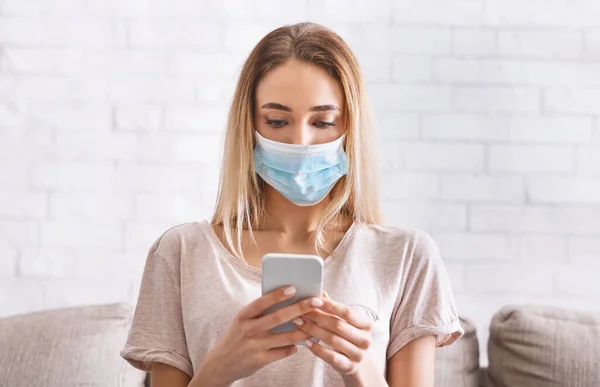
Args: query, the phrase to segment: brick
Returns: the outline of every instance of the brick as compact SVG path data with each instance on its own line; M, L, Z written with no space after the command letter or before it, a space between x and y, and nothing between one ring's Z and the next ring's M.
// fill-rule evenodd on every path
M185 53L174 53L169 56L169 73L175 76L192 76L200 78L213 79L234 79L236 74L240 72L244 62L249 54L245 52L233 52L229 53L207 52L198 53L194 52L187 52Z
M43 247L27 247L22 250L19 261L19 277L28 279L33 278L42 279L51 278L55 279L73 277L75 273L74 269L75 265L75 261L73 252L66 249L62 249Z
M0 158L0 188L4 189L8 189L8 191L25 191L28 184L28 166L24 163L15 163L13 160Z
M129 46L136 48L198 48L205 49L218 48L221 41L220 36L222 32L220 25L214 22L205 21L201 22L191 19L161 19L151 20L131 20L128 25Z
M166 53L149 51L127 50L113 49L109 51L86 52L81 58L81 64L78 72L88 75L100 76L143 75L157 76L166 74L169 67L168 55Z
M575 177L533 177L528 179L527 184L527 194L530 201L534 203L542 203L563 204L567 203L574 204L600 204L600 179L592 180Z
M46 161L33 163L31 167L30 186L35 189L46 189L55 192L106 192L111 189L114 179L114 168L111 162L84 162L75 163L64 161Z
M155 241L171 227L177 225L166 222L147 222L131 221L126 223L124 235L124 247L126 252L136 252L143 251L148 252L148 251Z
M381 137L385 139L389 138L398 139L417 139L420 135L420 124L419 115L414 113L405 113L382 111L374 115L375 126L380 134Z
M166 111L165 120L165 129L169 131L188 131L210 133L223 133L226 127L227 119L227 112L223 109L217 107L209 108L200 108L168 107Z
M535 233L585 235L600 233L600 210L591 206L552 206L530 205L526 206L510 205L473 205L470 214L470 225L472 230L477 231L502 232Z
M2 217L19 220L38 219L45 218L47 211L47 195L42 193L9 192L0 192L0 203L3 203L0 207L0 217Z
M410 202L406 201L400 202L384 201L382 206L385 214L403 214L399 217L394 217L388 216L387 222L393 225L421 229L427 232L435 232L447 230L466 230L466 223L467 211L466 206L457 204L434 203L426 202Z
M441 140L492 141L504 141L508 138L507 129L508 124L512 118L499 115L450 114L431 114L422 117L422 134L424 139Z
M498 42L497 31L488 29L472 28L457 28L453 30L453 54L460 56L496 56L498 53Z
M582 33L578 31L556 29L558 30L530 29L514 29L510 30L502 30L498 31L498 39L499 55L506 57L514 57L525 58L529 57L540 58L576 58L581 54L583 44ZM568 63L560 63L560 65L564 65Z
M488 234L456 232L440 232L433 236L437 243L441 254L444 259L463 260L516 260L516 246L509 236L498 234Z
M88 279L75 279L73 280L54 282L46 282L44 285L44 308L49 309L76 306L113 303L122 302L127 299L132 285L129 281L118 279L109 280L105 279L92 281Z
M153 132L158 130L162 127L163 115L163 109L160 105L152 104L128 104L116 106L114 113L115 129L121 131L144 132Z
M133 162L119 162L115 172L115 180L113 188L116 192L133 193L165 193L198 194L205 192L207 187L211 185L217 186L220 172L217 168L205 167L195 164L170 164L146 165Z
M452 36L450 28L434 27L398 26L392 28L390 40L390 45L389 49L394 53L418 54L435 55L449 55L452 51Z
M4 0L0 5L0 14L5 16L28 15L35 15L40 14L43 8L43 0L33 0L25 2L18 0Z
M421 1L417 0L403 0L394 4L394 22L399 23L417 23L443 25L478 25L483 24L484 16L483 2L479 1L465 0L453 0L442 2L434 0Z
M600 237L596 236L591 237L569 237L568 242L568 261L571 263L593 263L599 261L600 253Z
M196 195L166 194L141 194L136 197L135 207L136 219L141 221L168 222L176 224L203 218L211 216L205 209L205 207Z
M364 77L367 82L381 82L390 81L392 78L392 69L391 58L389 54L379 54L375 55L369 55L359 56L359 63Z
M584 41L583 56L587 58L600 58L600 29L592 29L584 31Z
M556 294L563 296L576 296L593 297L597 298L600 294L600 288L598 285L598 276L600 273L600 265L598 261L587 263L583 265L576 265L570 264L556 269Z
M194 84L188 80L162 77L136 77L109 81L108 88L108 97L111 102L122 103L161 104L169 103L173 104L184 103L194 103L196 90Z
M29 76L20 81L16 90L16 96L30 101L61 102L102 102L106 100L107 93L105 81L95 78L65 78L49 76Z
M578 144L591 142L592 138L593 119L584 117L535 117L510 117L508 120L508 136L511 143L521 142L532 143L565 144L569 143Z
M89 47L126 47L126 30L123 28L117 28L117 23L108 23L104 18L90 17L77 17L69 18L67 23L63 18L46 17L43 21L42 36L41 42L44 46L49 48L62 47L88 48Z
M391 172L406 168L406 159L402 152L401 153L402 146L396 139L392 139L387 141L382 141L380 145L381 159L382 160L381 164L383 172Z
M0 245L0 278L14 278L17 273L17 268L18 250L9 246Z
M21 17L0 17L0 44L5 45L30 45L30 46L42 44L44 31L43 32L41 20L37 18Z
M309 11L308 18L317 22L326 23L329 21L358 22L391 22L392 16L392 2L388 0L375 0L370 2L366 2L358 0L344 1L346 0L334 0L326 2L322 2L317 0L309 0Z
M401 151L404 158L407 170L422 171L472 171L474 172L483 171L484 150L482 145L460 144L451 144L422 142L418 143L403 143Z
M454 200L464 202L483 202L487 203L494 202L524 202L525 195L523 179L518 176L494 176L472 175L449 175L442 176L441 182L441 198L444 200Z
M40 239L39 235L40 233L38 221L26 220L16 220L0 219L0 245L17 246L26 246L38 244Z
M425 57L419 57L401 56L393 58L392 79L395 81L409 83L431 82L433 78L432 75L432 62L431 58ZM381 63L386 63L382 61Z
M94 4L100 7L104 6L108 12L113 12L121 16L133 18L162 17L169 14L170 10L170 5L173 0L155 0L133 1L127 1L111 0L109 1L101 1ZM188 2L191 7L196 2Z
M449 87L437 86L411 86L399 85L387 83L388 84L371 84L369 89L373 104L376 108L394 111L409 112L446 112L452 109L451 89Z
M464 291L464 266L462 263L448 262L443 262L447 273L450 280L453 294L459 293Z
M0 127L8 126L19 127L24 126L27 121L27 117L26 112L18 107L12 105L6 104L0 104Z
M382 195L383 200L419 199L435 198L439 198L439 178L436 174L397 172L389 172L383 174L381 181Z
M26 48L13 48L12 47L3 51L0 64L4 70L11 73L26 74L39 74L46 75L57 74L66 75L76 73L81 65L81 52L74 50L42 49Z
M553 172L558 173L573 172L575 168L575 153L571 147L543 145L493 145L490 147L489 166L491 171L496 172L542 173L549 173Z
M578 171L585 173L594 174L600 175L600 148L581 148L577 150L577 163Z
M537 264L516 264L494 263L482 264L465 265L467 288L469 292L476 292L479 294L496 294L511 295L509 294L544 296L552 294L554 286L553 274L554 268L550 266L546 266Z
M200 162L206 165L216 165L220 160L220 155L222 147L222 139L218 136L202 136L190 134L158 133L151 134L140 139L139 150L137 157L139 161L148 162Z
M465 87L453 86L451 95L453 110L464 112L533 112L538 113L540 109L539 93L537 89L524 87L503 87L497 86L475 87Z
M376 23L360 23L350 24L342 22L325 23L330 28L334 30L351 47L353 51L365 54L368 52L383 52L388 53L390 50L390 46L393 39L391 35L392 31L392 27L388 24Z
M580 114L600 114L600 88L594 88L582 87L578 88L558 87L554 87L545 89L544 100L544 110L548 112Z
M87 161L122 160L134 160L136 155L138 139L134 133L122 133L110 132L106 133L96 132L89 133L83 132L61 131L56 134L56 146L60 151L61 156L64 160Z
M85 104L73 103L75 104L53 103L32 103L28 105L28 117L31 125L39 127L82 131L84 127L86 132L95 131L106 132L110 130L111 126L111 112L109 107L104 105Z
M47 221L41 223L41 244L46 247L82 248L97 249L117 249L121 246L122 236L122 227L120 222L116 220L112 221L82 221L70 219L61 221Z
M268 23L232 22L224 22L224 28L223 35L221 38L224 45L223 47L228 51L243 51L249 53L257 44L264 37L271 31L280 26L280 24L272 21Z
M531 0L525 3L517 0L488 0L485 7L487 24L505 26L525 26L529 27L542 26L558 26L573 27L594 26L598 26L597 16L600 11L600 7L597 2L584 0L575 2L562 0Z
M567 243L565 237L557 236L529 235L521 235L516 237L519 248L519 257L522 262L534 262L546 265L552 265L565 262L567 255Z
M149 248L149 245L143 252L129 253L113 252L109 253L103 252L93 252L79 251L74 254L75 261L73 270L77 279L112 279L116 279L131 280L138 284L141 280L146 260L146 254ZM120 270L114 270L117 266Z
M197 84L196 93L196 101L202 104L206 103L215 104L220 106L208 107L209 108L216 108L222 110L226 107L228 109L233 95L235 91L235 82L231 81L214 81L202 81Z
M69 220L92 220L131 219L133 215L133 196L124 194L114 194L110 193L90 195L91 194L70 194L58 193L50 195L50 216L52 220L68 221Z
M48 129L40 128L5 127L0 129L1 134L0 149L0 154L4 158L20 159L25 158L32 160L40 159L55 156L57 151L54 146L52 131Z
M5 317L27 313L44 309L43 301L44 289L42 283L20 279L3 279L0 283L0 316ZM20 296L15 297L16 294Z

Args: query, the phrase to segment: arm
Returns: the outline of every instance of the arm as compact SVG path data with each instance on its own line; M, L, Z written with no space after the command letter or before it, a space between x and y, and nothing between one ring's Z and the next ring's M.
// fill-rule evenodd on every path
M435 352L436 341L434 336L426 336L411 341L397 352L388 362L388 382L390 387L434 387L434 374Z
M229 384L220 384L213 380L201 369L192 379L184 372L174 367L160 363L153 363L151 370L151 387L213 387L225 387Z

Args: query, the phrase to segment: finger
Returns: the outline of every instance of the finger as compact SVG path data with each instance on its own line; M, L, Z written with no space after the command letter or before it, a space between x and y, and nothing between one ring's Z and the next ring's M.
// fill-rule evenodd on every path
M303 319L308 320L344 338L358 347L365 350L370 348L371 344L371 336L369 332L359 329L336 316L325 313L319 310L307 314L302 317Z
M310 340L306 340L306 347L314 354L329 364L335 369L344 374L350 374L356 371L357 365L348 358L342 354L330 349L326 348L321 345Z
M362 350L344 338L332 332L309 321L305 321L301 319L295 319L294 324L302 331L318 339L332 348L332 349L345 355L350 359L356 362L360 362L362 359Z
M265 349L270 349L283 347L292 345L296 345L312 337L304 331L298 330L294 330L296 331L272 334L263 339L261 343L261 347Z
M341 303L335 301L328 298L323 299L324 305L320 309L326 312L337 316L341 318L349 323L359 329L368 330L372 330L373 321L369 319L365 316L363 314L359 313L353 308Z
M285 307L265 316L263 316L256 320L255 324L256 324L255 328L259 331L266 331L292 320L297 317L313 311L319 306L323 305L322 299L317 298L312 298L300 301Z
M325 290L323 293L324 298L331 299L327 292Z
M260 297L253 301L241 310L237 316L241 319L249 319L258 317L267 309L272 306L289 298L293 297L296 292L295 288L291 286L287 287L283 287L275 290Z

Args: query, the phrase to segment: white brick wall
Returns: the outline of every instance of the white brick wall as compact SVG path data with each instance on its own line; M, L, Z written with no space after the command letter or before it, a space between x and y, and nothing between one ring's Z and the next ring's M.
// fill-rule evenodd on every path
M324 23L339 32L353 48L363 66L382 144L384 210L389 223L421 228L433 234L446 261L460 311L477 322L484 350L490 316L505 303L533 302L597 309L600 267L600 3L595 0L404 0L256 1L126 0L86 1L0 0L0 316L51 307L122 300L135 302L146 251L158 235L173 224L210 216L216 190L223 127L236 76L250 48L276 25L309 19Z

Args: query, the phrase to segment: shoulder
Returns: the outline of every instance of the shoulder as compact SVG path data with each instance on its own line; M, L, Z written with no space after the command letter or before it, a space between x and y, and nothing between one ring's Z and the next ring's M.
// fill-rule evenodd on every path
M182 255L186 254L186 251L195 246L207 243L207 230L210 226L206 221L200 222L188 222L169 228L158 237L149 249L149 256L157 256L161 259L174 271L178 272L178 270Z
M412 251L418 252L437 251L437 246L434 240L427 232L413 228L406 228L386 225L372 224L365 224L360 226L357 235L360 238L370 239L379 245L385 247L389 246L395 248L402 247Z

